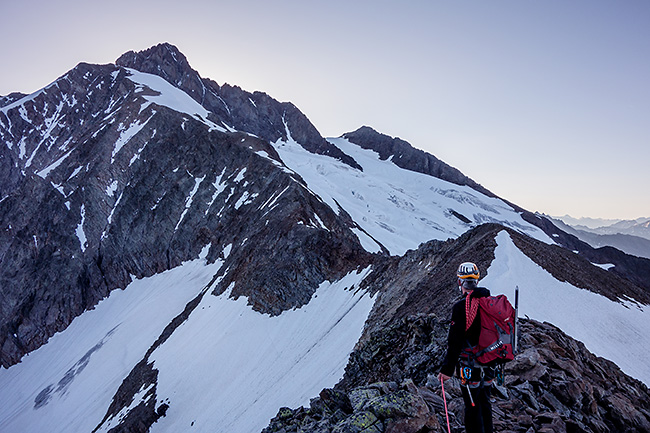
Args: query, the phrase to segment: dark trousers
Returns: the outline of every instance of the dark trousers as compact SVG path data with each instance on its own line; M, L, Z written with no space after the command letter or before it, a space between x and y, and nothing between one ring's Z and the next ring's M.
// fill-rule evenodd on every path
M476 388L470 388L471 393L474 406L470 400L468 391L466 386L461 387L463 397L465 405L465 416L464 418L466 433L492 433L493 431L491 403L490 400L492 385L480 386Z

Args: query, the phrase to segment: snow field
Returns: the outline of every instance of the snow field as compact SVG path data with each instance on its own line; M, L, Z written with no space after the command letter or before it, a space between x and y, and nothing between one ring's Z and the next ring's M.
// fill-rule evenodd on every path
M129 73L128 78L142 88L146 87L158 93L158 95L142 95L148 102L167 107L179 112L187 114L199 121L207 125L212 129L222 132L226 132L226 129L208 120L209 111L207 110L182 90L174 86L161 77L151 74L141 72L129 68L125 68Z
M498 246L495 251L495 259L488 270L488 275L479 283L491 290L493 294L505 293L514 305L514 296L515 286L519 285L519 316L552 323L572 337L584 343L588 350L617 364L623 372L640 380L650 387L650 364L647 359L647 353L641 348L650 346L650 312L647 306L641 306L627 299L620 303L614 302L603 296L557 280L549 273L531 260L516 247L507 232L503 231L497 235Z
M81 247L82 252L85 252L87 245L87 238L84 231L83 227L85 220L85 206L86 205L82 204L80 210L81 220L76 229L76 234L79 240Z
M243 297L235 300L229 298L231 288L219 296L206 295L200 304L170 338L151 355L155 368L159 370L157 392L158 404L168 403L170 407L165 417L160 419L151 429L151 433L183 431L193 428L197 431L221 431L248 433L262 430L283 406L293 407L304 406L324 388L334 386L343 375L349 356L360 336L374 300L355 288L371 270L367 269L359 273L353 272L339 281L322 283L308 304L273 317L255 312L247 305L247 299Z
M97 426L104 416L113 396L124 379L172 319L182 312L188 302L199 294L221 266L220 262L205 266L204 254L200 259L188 262L174 269L151 277L133 281L125 290L115 290L95 307L76 318L66 330L51 337L47 344L24 357L20 363L8 369L0 369L0 432L40 433L44 432L59 433L89 433Z
M362 172L330 157L310 153L290 138L287 142L279 141L273 144L285 164L300 175L307 183L311 190L336 211L341 207L371 236L382 244L394 255L403 255L408 249L415 249L422 243L433 239L444 240L457 237L475 225L487 222L497 222L512 227L547 243L555 243L539 229L524 221L521 216L502 200L488 197L468 187L456 185L431 176L402 169L389 160L383 162L375 151L363 149L343 138L331 138L327 140L355 159L363 168ZM368 236L361 236L362 245L370 252L376 252L379 248ZM464 223L450 213L451 208L474 222L470 225Z
M360 272L353 272L335 283L323 282L308 305L273 317L254 312L244 297L234 300L229 298L230 290L218 297L207 293L200 304L164 344L154 351L150 359L158 370L157 401L170 404L167 415L152 427L152 432L170 432L188 429L192 424L198 429L237 432L258 431L265 427L280 407L305 405L324 388L334 386L342 377L348 357L361 334L374 300L356 287L371 271L367 269ZM200 259L152 277L134 281L124 290L114 291L94 309L81 315L64 331L53 336L46 345L26 356L19 364L0 371L0 431L32 433L50 432L73 433L91 432L102 419L117 389L136 363L140 361L168 323L184 309L186 304L204 290L222 263L205 265L205 249ZM103 425L102 432L113 426L145 397L147 389L142 389L128 407Z
M126 127L124 125L120 125L118 128L120 135L114 145L111 156L111 165L114 161L115 157L124 146L136 135L140 132L153 117L155 112L149 118L140 123L140 120L134 121L130 126Z

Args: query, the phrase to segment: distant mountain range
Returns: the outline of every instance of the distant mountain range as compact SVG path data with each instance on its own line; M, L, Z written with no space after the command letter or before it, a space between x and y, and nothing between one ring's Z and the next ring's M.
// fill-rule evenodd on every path
M79 64L46 87L30 95L14 93L0 99L0 431L25 433L229 431L345 431L360 416L374 417L373 431L444 431L434 377L445 351L445 334L451 307L458 295L455 272L460 262L473 261L481 268L482 284L513 299L515 286L521 291L522 353L507 369L508 379L495 404L498 427L505 431L650 431L650 368L647 357L650 293L650 260L610 247L593 247L549 217L532 213L492 193L465 174L399 138L387 136L366 125L336 138L325 138L294 104L201 77L177 48L167 42L141 52L127 52L110 65ZM403 410L390 418L369 403L351 404L360 395L406 402ZM460 390L452 387L449 397L453 430L461 431Z
M596 248L607 246L611 246L632 255L646 258L650 258L650 218L641 218L634 220L613 220L577 219L566 216L564 217L547 217L554 221L563 230L576 236L583 241Z
M601 230L607 234L621 233L626 234L632 234L648 238L650 230L648 228L650 225L650 217L642 217L632 220L608 219L588 218L584 217L578 218L571 217L569 214L562 216L552 216L555 220L560 220L566 224L578 228L599 231Z

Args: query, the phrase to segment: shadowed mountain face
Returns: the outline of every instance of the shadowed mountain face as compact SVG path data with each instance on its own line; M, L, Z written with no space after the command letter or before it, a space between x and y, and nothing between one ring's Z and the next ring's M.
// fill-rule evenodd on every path
M40 92L7 105L0 111L1 193L0 216L4 229L0 234L0 283L3 299L0 315L0 361L5 368L45 342L55 332L64 329L74 317L97 303L113 289L125 287L132 279L153 275L196 257L205 246L209 248L208 259L214 261L228 244L233 250L227 261L230 272L222 277L224 284L239 280L233 295L248 295L255 310L274 313L306 303L321 280L334 278L368 260L355 235L347 229L355 224L344 214L338 215L307 190L301 179L284 168L269 141L291 131L291 120L284 124L282 104L263 96L274 109L278 129L273 133L259 129L270 124L268 117L238 119L231 111L229 123L247 122L253 131L268 135L268 140L219 126L213 114L201 118L199 104L181 112L151 102L162 92L175 89L163 81L156 90L134 81L132 71L118 66L80 65ZM158 47L142 64L151 66L160 50L174 54L170 47ZM185 62L179 62L175 71L183 78L192 73ZM261 107L254 113L267 113Z
M602 295L613 301L633 299L640 305L650 305L649 260L633 257L612 248L595 249L542 218L499 199L459 171L404 142L364 127L342 136L355 146L376 153L381 164L390 160L403 171L442 179L454 187L428 187L420 198L388 179L389 193L380 200L334 184L346 181L324 177L327 187L312 188L310 173L298 172L309 164L281 159L296 145L318 174L351 173L354 181L367 181L359 156L325 139L293 104L200 77L174 45L162 44L141 52L128 52L111 65L80 64L42 90L31 95L13 94L0 98L0 358L1 371L19 371L24 355L44 346L58 331L64 334L74 319L95 308L115 290L133 293L135 281L147 282L200 257L215 268L205 281L194 274L176 284L167 295L190 290L162 326L137 347L138 353L108 387L109 399L95 423L97 431L144 431L184 405L162 392L171 371L159 365L166 350L180 357L191 348L223 347L214 342L236 328L244 311L217 330L209 327L229 312L214 312L208 321L202 314L220 302L244 297L256 320L269 320L261 329L270 335L272 319L285 325L289 313L300 315L327 284L339 283L358 297L339 306L313 345L296 355L296 365L311 356L371 294L372 302L353 341L359 341L337 392L348 394L378 381L392 381L425 400L427 376L435 371L444 353L445 321L456 298L455 271L460 262L473 260L487 277L495 260L499 234L505 230L518 250L555 279ZM543 365L543 371L522 361L511 369L517 402L502 408L502 425L512 429L527 410L520 402L536 401L539 406L527 427L561 423L546 412L560 410L561 422L577 431L637 431L647 425L647 399L626 418L624 404L648 389L610 365L582 354L583 348L550 325L529 321L525 357ZM103 352L127 325L121 322L102 329L103 323L89 323L87 332L102 336L79 355L52 384L33 384L37 392L25 402L29 411L51 409L100 359L114 356ZM390 224L411 224L414 220L451 235L436 241L426 237L402 255L390 255L378 236L401 236ZM440 213L414 217L419 205L433 197L448 199L466 214L442 207ZM324 307L299 329L289 328L302 339L326 312ZM317 403L313 411L332 425L342 422ZM527 236L538 227L558 244L550 245ZM208 337L187 341L187 329L211 330ZM592 399L578 401L570 377L580 377L579 388ZM386 224L387 209L399 209L401 217ZM331 369L317 360L307 365L312 372ZM174 366L183 381L197 373ZM372 233L367 215L376 215L378 230ZM614 374L616 385L608 388L601 378ZM92 401L98 391L94 388L78 400ZM303 413L286 412L285 420L297 420ZM216 396L208 393L198 396L205 405ZM435 430L436 418L418 420ZM332 405L332 393L326 391L320 398ZM0 430L13 421L0 415ZM369 190L379 189L377 179L368 180ZM399 391L392 386L381 388L383 395ZM0 403L19 404L0 394ZM591 263L615 265L607 271ZM285 385L286 377L270 387ZM252 370L266 371L263 364Z

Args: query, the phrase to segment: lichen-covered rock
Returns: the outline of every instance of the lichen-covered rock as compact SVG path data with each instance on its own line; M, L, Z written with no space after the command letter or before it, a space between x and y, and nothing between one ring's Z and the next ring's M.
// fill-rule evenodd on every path
M376 397L378 397L381 393L378 389L370 388L360 388L352 390L349 394L349 397L353 410L359 410L364 407L366 403Z
M405 390L401 390L396 392L379 396L367 402L363 409L370 411L382 419L404 417L410 417L417 416L421 406L425 404L423 400L417 399L415 395Z
M336 425L332 431L332 433L380 433L384 431L383 424L376 415L368 411L361 411L354 413Z
M386 432L399 433L434 432L442 431L435 412L426 400L436 399L429 394L433 392L423 387L417 387L412 381L408 380L400 384L389 382L380 382L353 389L348 392L329 389L323 390L318 398L311 400L310 409L299 408L289 413L284 407L280 410L263 433L287 432L291 431L345 433L382 433Z

